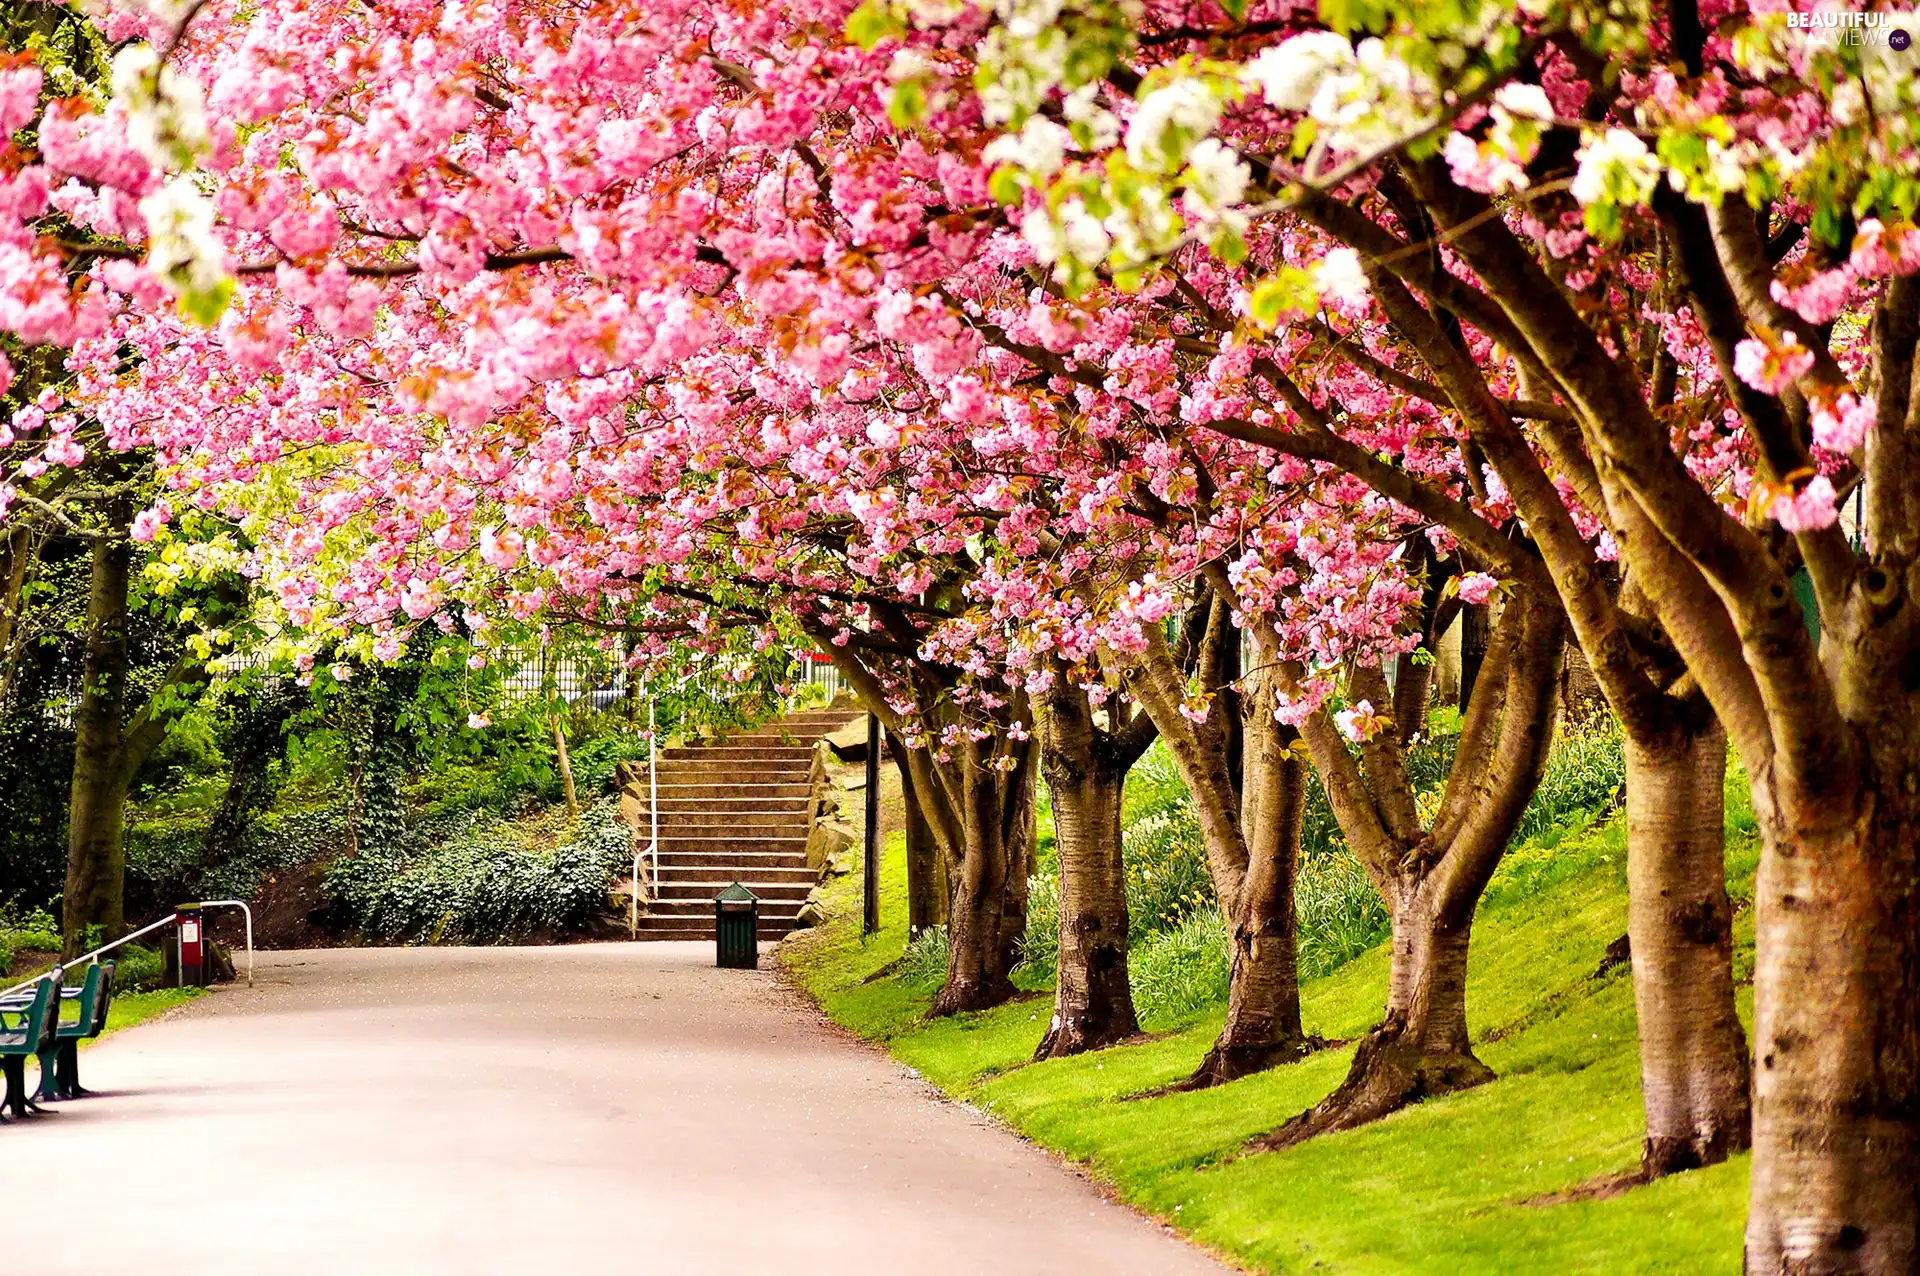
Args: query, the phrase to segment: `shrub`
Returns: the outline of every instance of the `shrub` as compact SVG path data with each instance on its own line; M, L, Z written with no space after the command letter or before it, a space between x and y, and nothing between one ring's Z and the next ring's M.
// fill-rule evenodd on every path
M1337 852L1303 859L1296 881L1296 913L1298 921L1298 974L1305 981L1327 975L1389 937L1389 918L1385 907L1359 862L1343 847Z
M612 878L628 859L630 836L613 800L604 800L588 809L555 845L543 847L521 829L490 814L472 812L421 822L390 846L363 846L358 854L337 859L326 871L324 886L354 926L370 937L407 942L507 943L537 933L562 933L583 925L604 904Z
M896 967L896 973L903 983L918 989L936 988L945 981L949 959L949 946L946 927L936 926L924 931L908 943Z
M1586 719L1563 724L1556 739L1540 785L1526 811L1514 838L1516 843L1527 841L1567 824L1581 822L1609 804L1625 785L1624 739L1619 721L1609 713L1600 713Z
M1227 998L1230 979L1230 964L1225 926L1217 912L1208 911L1189 918L1176 928L1153 935L1134 947L1129 958L1130 979L1136 1010L1143 1025L1162 1030L1191 1019Z
M611 732L586 741L571 750L570 755L577 790L584 799L590 795L599 795L613 791L615 771L622 761L643 760L648 756L649 743L642 734L634 733Z
M125 945L108 956L116 963L115 976L116 991L135 992L152 990L164 986L166 965L163 951L157 948L149 948L136 943Z
M1137 939L1178 928L1187 918L1215 907L1214 889L1197 818L1182 789L1179 804L1166 805L1130 823L1123 832L1125 887L1132 930Z
M1057 968L1059 944L1060 882L1057 872L1032 875L1028 883L1028 903L1025 927L1021 941L1019 966L1013 974L1016 979L1050 977Z

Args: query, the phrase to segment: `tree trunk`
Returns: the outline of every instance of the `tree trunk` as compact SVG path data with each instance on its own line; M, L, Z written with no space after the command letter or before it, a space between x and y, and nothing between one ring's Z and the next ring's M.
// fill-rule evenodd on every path
M1486 604L1462 606L1460 613L1460 671L1459 708L1464 713L1469 707L1473 691L1486 657L1492 623L1490 606Z
M1409 744L1424 729L1434 680L1435 658L1423 648L1416 652L1403 653L1396 658L1393 713L1396 732L1403 745Z
M569 819L577 819L580 812L577 792L562 717L558 714L554 714L551 723L557 763L562 782L565 808Z
M1041 722L1041 757L1053 803L1060 876L1059 931L1055 1009L1048 1031L1035 1053L1036 1060L1069 1055L1122 1041L1138 1031L1128 972L1129 919L1125 894L1121 820L1123 787L1129 759L1116 755L1113 741L1094 725L1086 692L1059 677L1047 695Z
M888 750L894 760L902 784L906 859L909 938L946 923L946 908L949 891L944 862L929 819L923 807L923 797L916 790L905 747L890 730L886 735Z
M977 744L960 745L952 762L942 764L953 800L941 839L945 844L951 888L948 912L949 963L947 977L929 1012L934 1016L986 1009L1006 1001L1015 991L1011 978L1025 924L1028 879L1032 866L1035 831L1034 778L1030 748L1019 749L1012 770L993 770Z
M1540 782L1554 733L1565 628L1560 610L1521 593L1500 608L1440 803L1431 821L1423 821L1398 738L1380 733L1363 737L1357 762L1326 707L1313 712L1302 727L1339 823L1388 908L1391 927L1390 980L1383 1022L1360 1042L1346 1079L1331 1095L1260 1142L1266 1148L1284 1148L1327 1132L1365 1125L1424 1098L1482 1085L1495 1075L1473 1054L1467 1021L1466 992L1471 927L1478 903ZM1349 679L1348 693L1387 694L1378 670L1360 666Z
M1181 1088L1205 1088L1302 1056L1311 1047L1302 1029L1298 1000L1294 874L1300 834L1299 792L1288 800L1284 748L1273 715L1272 653L1260 648L1245 697L1218 695L1205 720L1194 724L1180 711L1187 679L1163 643L1155 639L1126 672L1134 696L1154 721L1192 797L1217 897L1233 948L1228 1010L1220 1039ZM1211 624L1225 624L1225 606L1217 604ZM1233 706L1247 716L1226 720ZM1238 677L1237 655L1230 666Z
M1749 1145L1749 1066L1744 1032L1736 1011L1732 970L1732 911L1725 887L1723 791L1727 745L1719 720L1709 715L1704 725L1676 730L1669 741L1641 744L1629 733L1626 742L1630 954L1637 1010L1646 1128L1642 1167L1647 1178L1717 1163Z
M68 957L85 951L89 928L98 926L108 940L124 933L124 807L130 776L123 754L129 655L127 617L132 551L130 542L115 538L96 541L93 547L87 634L81 698L75 713L76 740L71 792L68 869L63 902L63 946Z
M1271 671L1252 673L1244 713L1240 826L1247 845L1248 867L1237 891L1220 899L1228 930L1233 965L1227 1012L1221 1035L1185 1087L1198 1088L1223 1083L1302 1057L1313 1047L1302 1024L1297 967L1297 918L1294 891L1304 811L1307 767L1293 748L1296 733L1273 720Z
M1753 1276L1777 1274L1907 1276L1920 1270L1920 1053L1915 1014L1920 995L1920 802L1910 739L1903 734L1884 748L1860 747L1866 762L1856 803L1803 794L1770 772L1755 773L1752 792L1764 850L1756 891L1757 942L1752 1182L1746 1240L1746 1271Z
M1425 1098L1472 1088L1494 1079L1494 1073L1474 1055L1468 1033L1466 995L1471 919L1452 921L1424 886L1413 888L1391 911L1392 934L1388 1001L1384 1021L1361 1040L1345 1082L1321 1104L1286 1123L1260 1143L1264 1148L1285 1148L1326 1132L1363 1125Z
M27 527L16 526L10 529L0 530L0 710L4 710L10 702L19 653L16 649L20 634L23 595L28 569L33 556L33 540Z

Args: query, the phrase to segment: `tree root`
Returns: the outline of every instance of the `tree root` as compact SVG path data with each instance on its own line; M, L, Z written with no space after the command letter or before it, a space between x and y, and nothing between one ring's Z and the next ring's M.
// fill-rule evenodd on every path
M1100 1049L1130 1040L1139 1034L1138 1024L1130 1016L1108 1018L1104 1023L1095 1023L1093 1016L1062 1019L1057 1017L1032 1056L1035 1062L1064 1057Z
M1204 1058L1191 1076L1159 1091L1166 1094L1192 1092L1214 1087L1288 1063L1295 1062L1324 1047L1327 1043L1319 1037L1302 1036L1288 1040L1260 1045L1215 1045Z
M1283 1150L1326 1133L1361 1127L1426 1098L1471 1089L1496 1078L1491 1069L1467 1051L1439 1050L1406 1039L1403 1026L1390 1023L1374 1030L1360 1044L1345 1082L1322 1102L1249 1145L1251 1151Z
M1009 978L1002 977L958 983L950 979L941 987L928 1013L929 1019L964 1013L991 1009L1012 999L1018 991Z

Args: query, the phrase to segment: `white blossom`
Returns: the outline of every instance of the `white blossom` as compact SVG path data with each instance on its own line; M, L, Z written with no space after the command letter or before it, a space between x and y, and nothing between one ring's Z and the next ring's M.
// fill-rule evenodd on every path
M188 177L179 174L139 201L138 208L148 230L148 266L156 274L195 289L215 286L224 276L222 247L213 232L215 217L213 206Z
M1346 38L1333 32L1315 31L1297 35L1264 50L1243 68L1243 78L1262 93L1269 105L1284 111L1305 111L1313 101L1323 79L1332 71L1349 69L1356 63L1352 47Z
M1578 169L1570 188L1572 195L1583 206L1604 203L1643 205L1651 196L1660 175L1659 164L1641 139L1625 129L1613 128L1584 142L1577 155Z
M125 118L125 132L130 144L162 170L189 166L196 155L208 148L211 140L202 88L194 78L162 64L152 46L139 42L121 49L114 57L111 70L112 96Z
M1344 308L1360 308L1366 305L1369 295L1369 289L1364 270L1357 253L1352 248L1340 247L1329 251L1313 269L1314 280L1324 298L1330 298Z
M1037 114L1029 119L1018 135L1001 135L984 150L983 158L989 165L1010 164L1026 172L1040 176L1051 176L1063 166L1067 147L1072 140L1066 129Z
M1521 83L1510 83L1501 87L1494 95L1495 105L1514 117L1550 122L1556 117L1551 102L1544 90L1537 85Z
M1035 208L1026 213L1021 222L1021 236L1032 250L1037 261L1043 264L1052 264L1060 259L1064 246L1063 236L1050 213L1044 208Z
M1067 255L1078 261L1091 264L1105 258L1111 246L1111 238L1099 220L1091 215L1078 199L1069 199L1061 208L1062 239Z
M1121 136L1121 126L1118 117L1098 103L1099 84L1090 83L1066 95L1062 103L1063 115L1071 122L1084 125L1089 138L1089 149L1096 152L1108 150L1118 143Z
M1150 92L1138 105L1126 133L1126 150L1129 161L1139 168L1150 171L1167 171L1178 168L1186 138L1197 140L1210 132L1220 117L1221 103L1211 89L1196 80L1181 80Z
M1228 208L1241 202L1250 178L1250 170L1233 148L1209 136L1199 142L1189 155L1188 190L1210 209L1217 210Z

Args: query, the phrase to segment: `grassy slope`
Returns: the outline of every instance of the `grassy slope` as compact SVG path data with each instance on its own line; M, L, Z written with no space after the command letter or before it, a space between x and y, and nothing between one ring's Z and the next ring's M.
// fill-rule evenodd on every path
M1029 1137L1080 1162L1134 1203L1259 1270L1275 1272L1593 1273L1738 1271L1747 1171L1746 1159L1602 1200L1539 1207L1521 1203L1636 1164L1642 1131L1631 984L1625 968L1595 978L1606 944L1625 931L1624 836L1618 821L1517 849L1500 872L1477 919L1469 998L1480 1055L1501 1077L1495 1084L1416 1107L1367 1129L1331 1136L1283 1153L1238 1157L1240 1145L1314 1103L1345 1075L1350 1046L1213 1091L1118 1103L1189 1073L1218 1031L1219 1011L1154 1041L1038 1065L1028 1063L1051 1009L1039 996L977 1015L925 1022L927 994L889 978L865 979L900 955L905 941L903 847L893 838L884 864L882 932L867 942L858 938L858 876L843 877L829 888L836 921L783 947L782 959L839 1023L877 1041L950 1093L990 1109ZM1309 1030L1351 1040L1375 1022L1384 994L1386 954L1378 948L1303 990ZM1730 861L1737 896L1752 872L1751 827L1736 778L1730 781ZM1751 923L1744 917L1741 967L1750 968Z

